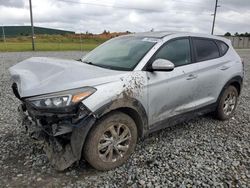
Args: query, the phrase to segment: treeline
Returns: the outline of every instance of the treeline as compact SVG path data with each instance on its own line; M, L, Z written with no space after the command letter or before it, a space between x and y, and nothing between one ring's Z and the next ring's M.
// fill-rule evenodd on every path
M250 37L250 33L246 32L247 33L240 33L236 32L235 34L230 34L232 33L228 32L223 35L225 36L235 36L246 37Z

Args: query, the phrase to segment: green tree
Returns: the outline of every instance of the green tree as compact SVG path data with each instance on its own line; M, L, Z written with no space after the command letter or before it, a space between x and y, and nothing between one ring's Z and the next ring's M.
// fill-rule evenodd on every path
M223 35L225 36L231 36L231 34L232 33L228 32Z
M250 33L246 32L245 35L245 37L250 37Z
M110 32L105 30L104 29L103 34L110 34Z
M237 32L233 35L235 36L239 36L239 33Z

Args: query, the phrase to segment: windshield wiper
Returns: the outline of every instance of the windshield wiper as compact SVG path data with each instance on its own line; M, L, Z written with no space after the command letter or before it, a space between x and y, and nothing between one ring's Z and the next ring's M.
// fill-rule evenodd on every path
M111 66L102 64L94 64L93 62L89 61L85 61L81 60L81 62L91 65L103 68L107 69L116 70L116 67Z
M88 61L84 61L81 59L76 60L87 64L94 64L92 62Z
M106 68L109 68L109 66L100 64L96 64L90 61L81 61L84 63L89 64L95 66Z
M84 63L94 65L91 61L84 61L80 60Z

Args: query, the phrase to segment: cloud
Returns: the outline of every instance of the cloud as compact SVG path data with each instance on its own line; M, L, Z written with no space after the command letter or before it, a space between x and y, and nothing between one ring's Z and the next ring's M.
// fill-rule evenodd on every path
M50 27L61 29L65 29L80 32L88 31L94 33L99 33L104 30L117 31L130 31L137 32L148 31L154 28L154 30L168 30L187 31L205 33L210 33L213 19L211 15L214 10L214 1L194 0L190 1L178 0L106 0L44 0L42 1L33 1L33 6L34 22L35 26ZM215 34L223 34L228 31L231 32L250 32L250 25L248 19L250 15L250 0L228 0L226 1L219 1L220 8L218 8L218 14L216 19ZM29 6L28 1L13 0L7 1L0 0L0 24L9 25L30 25L29 14Z
M24 5L24 1L22 0L0 0L0 6L11 7L23 7Z
M129 9L133 9L138 11L149 12L157 12L164 11L166 4L167 1L163 0L135 0L137 1L129 0L124 0L120 1L115 1L114 6L127 8Z

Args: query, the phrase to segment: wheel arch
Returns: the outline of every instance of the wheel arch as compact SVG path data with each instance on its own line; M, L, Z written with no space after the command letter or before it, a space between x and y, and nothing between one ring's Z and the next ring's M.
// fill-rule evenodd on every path
M243 79L241 76L236 76L232 78L223 86L223 89L222 87L221 91L217 100L217 105L222 95L226 88L227 88L231 85L234 85L232 86L236 87L237 90L239 95L240 95L242 87Z
M148 127L148 117L145 109L141 103L137 100L133 98L129 98L131 99L118 99L107 104L103 106L94 112L94 113L98 120L99 119L102 117L107 115L115 111L119 111L124 113L128 115L134 120L137 127L139 137L143 137Z
M234 81L229 84L233 86L237 89L239 96L241 93L241 87L242 87L240 83L238 81Z

